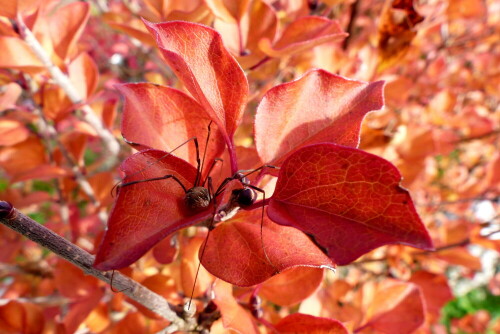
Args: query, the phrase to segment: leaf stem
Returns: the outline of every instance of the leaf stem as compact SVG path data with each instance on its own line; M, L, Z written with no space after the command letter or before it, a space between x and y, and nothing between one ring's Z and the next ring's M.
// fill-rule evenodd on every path
M347 50L348 47L353 37L354 25L355 27L354 23L358 14L359 5L361 0L357 0L351 4L351 10L349 22L346 31L349 35L344 39L342 46L343 50Z
M1 223L51 251L80 268L86 274L91 275L109 284L111 283L111 272L103 272L93 268L94 257L89 253L26 216L13 207L8 202L0 201L0 221ZM192 330L183 319L178 316L172 309L172 307L164 298L135 281L118 272L113 276L113 286L119 290L124 290L123 293L132 299L171 322L172 324L167 328L169 333L180 330Z
M270 199L271 198L265 198L267 199L258 201L247 207L241 209L248 210L261 209L263 205L264 206L265 206L269 205Z

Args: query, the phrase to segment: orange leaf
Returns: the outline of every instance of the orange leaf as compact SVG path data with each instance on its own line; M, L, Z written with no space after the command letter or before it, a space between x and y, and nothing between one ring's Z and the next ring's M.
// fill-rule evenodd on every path
M42 333L45 322L42 310L36 305L28 303L22 303L15 301L9 301L7 304L0 306L0 333L13 333L36 334Z
M260 50L258 45L260 40L264 38L274 40L277 31L278 19L275 10L268 4L261 0L256 0L251 3L248 13L248 19L241 20L240 22L228 22L217 19L214 23L214 28L220 32L226 46L233 54L238 56L238 61L243 68L248 68L256 64L267 56Z
M109 312L108 305L104 303L99 303L98 307L94 308L86 319L85 324L91 332L95 333L99 333L104 331L111 323L111 319L108 314Z
M11 179L11 182L18 182L31 179L43 179L45 180L53 178L57 178L72 175L69 171L63 168L56 166L47 164L43 164L24 172L18 173Z
M363 329L373 329L382 333L388 333L409 334L413 332L424 323L425 317L425 308L421 291L417 286L411 283L396 282L392 282L378 289L373 300L370 304L367 313L367 319L366 323L355 331L357 333L364 333Z
M106 206L112 203L113 200L111 196L111 191L116 182L114 178L114 173L110 172L103 172L94 174L88 177L88 181L94 191L95 196L100 203L101 201L101 205Z
M0 3L0 16L5 16L12 19L16 19L18 14L23 14L31 12L37 8L41 0L2 0Z
M7 84L2 86L2 90L0 92L0 110L5 111L3 110L10 109L14 109L17 100L20 96L22 92L22 89L17 83L11 82Z
M195 287L194 285L194 281L199 262L198 256L200 248L205 238L191 238L186 245L182 247L181 268L181 276L182 288L186 296L190 296L194 286L194 292L193 297L198 297L205 293L214 279L212 275L203 267L200 267L200 269Z
M0 120L0 146L11 146L22 142L28 138L30 132L22 122L12 119L4 118Z
M93 59L86 53L84 52L79 55L70 63L68 67L68 71L69 77L71 81L81 97L86 98L90 97L94 92L97 86L98 80L99 79L98 70L97 66Z
M17 252L19 251L23 244L22 236L18 233L9 228L1 224L0 229L0 242L3 248L2 252L0 252L0 262L4 263L8 263L14 260L15 256L17 256ZM6 200L4 193L1 193L2 200ZM2 298L5 298L4 294Z
M25 71L29 73L34 73L44 68L43 64L24 41L17 37L0 36L0 53L0 68L16 69L21 71Z
M28 171L41 165L46 162L45 149L39 138L33 137L29 137L27 140L12 146L0 148L0 165L9 176L13 177L21 173Z
M414 26L424 20L424 17L418 14L413 7L413 0L386 0L384 8L380 18L379 29L379 39L378 43L380 63L379 67L379 71L389 67L405 55L414 37L417 33Z
M323 269L307 267L296 267L287 270L271 278L263 283L259 292L261 296L275 304L282 306L287 306L299 303L313 293L319 286L323 279Z
M51 8L47 8L45 18L49 23L50 35L54 46L54 50L61 59L66 60L69 56L71 59L77 50L77 42L83 32L90 13L90 5L85 2L73 2L54 10Z
M162 296L166 299L172 302L177 296L177 291L174 280L170 277L166 275L161 274L157 274L148 277L141 282L143 286L158 294ZM128 299L128 303L129 302L137 307L140 312L149 318L154 319L161 319L161 317L156 313L147 308L138 302L132 299Z
M237 1L231 0L205 0L207 5L216 17L226 22L232 23L233 22L239 22L244 14L246 13L250 0L241 0Z
M260 49L270 57L278 57L289 56L309 49L323 43L343 40L348 34L343 31L338 21L334 20L330 20L323 17L315 16L306 16L298 19L292 22L284 31L281 37L274 43L268 38L264 38L260 40L259 45Z
M455 247L457 248L442 250L437 252L434 256L451 264L463 266L472 270L478 271L482 271L482 266L481 262L479 258L470 254L467 248L463 247Z
M55 84L49 83L45 83L42 87L39 92L36 96L40 104L43 105L43 114L49 119L58 122L67 117L71 111L73 104L69 99L62 88Z
M128 10L124 9L123 10L104 13L101 18L111 27L116 30L124 33L128 36L132 37L138 40L147 45L155 45L155 41L144 27L144 25L136 16L131 14ZM123 3L119 5L124 6Z
M232 286L228 283L219 280L215 283L214 290L215 297L214 301L220 310L223 322L225 328L233 330L241 334L258 334L259 332L251 314L241 306L233 296L232 291Z

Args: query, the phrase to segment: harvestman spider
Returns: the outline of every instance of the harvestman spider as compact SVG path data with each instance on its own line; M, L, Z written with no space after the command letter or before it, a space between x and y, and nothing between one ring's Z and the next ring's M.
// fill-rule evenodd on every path
M264 247L263 236L264 206L266 197L263 189L254 186L249 183L248 176L265 168L279 168L271 165L264 165L258 168L251 170L242 170L237 172L233 175L224 179L214 193L210 174L217 162L223 160L216 157L209 169L205 179L202 183L201 175L205 160L209 140L211 132L211 121L208 126L208 132L202 160L200 160L199 146L197 137L191 138L160 158L159 160L163 159L188 142L193 140L196 148L197 173L193 187L187 189L184 185L175 175L169 174L158 177L128 182L114 186L120 188L133 185L139 183L172 179L179 184L185 193L184 202L189 211L194 214L208 208L212 203L214 212L210 220L207 237L200 255L200 259L203 257L211 230L215 228L215 218L218 217L217 222L229 219L240 208L247 208L254 204L257 198L256 191L262 193L263 199L261 225L261 237L262 247L267 261L274 267L267 254ZM227 185L234 180L238 180L243 186L243 188L233 190L227 206L217 212L217 197L221 195L225 190ZM189 310L195 286L199 272L201 261L196 272L195 279L188 306ZM130 175L131 176L143 171L150 166L146 166L145 168ZM116 292L111 286L112 290Z

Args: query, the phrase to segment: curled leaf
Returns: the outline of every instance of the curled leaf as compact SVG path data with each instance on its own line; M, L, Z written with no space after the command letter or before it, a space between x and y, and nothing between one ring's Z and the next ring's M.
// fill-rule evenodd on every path
M279 165L290 153L303 146L323 142L329 142L352 147L358 147L361 122L369 111L380 109L384 106L383 91L384 83L381 81L370 83L347 79L322 70L312 70L298 80L277 86L267 92L257 109L255 128L256 146L262 161ZM266 140L272 135L273 141Z

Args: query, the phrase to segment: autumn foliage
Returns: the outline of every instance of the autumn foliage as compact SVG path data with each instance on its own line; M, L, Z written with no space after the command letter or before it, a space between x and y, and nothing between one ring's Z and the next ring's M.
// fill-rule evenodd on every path
M500 312L490 305L500 302L499 255L500 141L499 5L494 1L331 0L327 1L262 0L221 1L207 0L172 1L150 0L79 2L81 1L0 1L0 150L0 198L95 256L94 268L103 271L117 270L165 298L190 331L218 333L494 333L500 331ZM171 321L133 299L0 224L0 333L174 333ZM460 301L481 290L484 298L473 307L460 307ZM192 298L196 313L185 307Z

